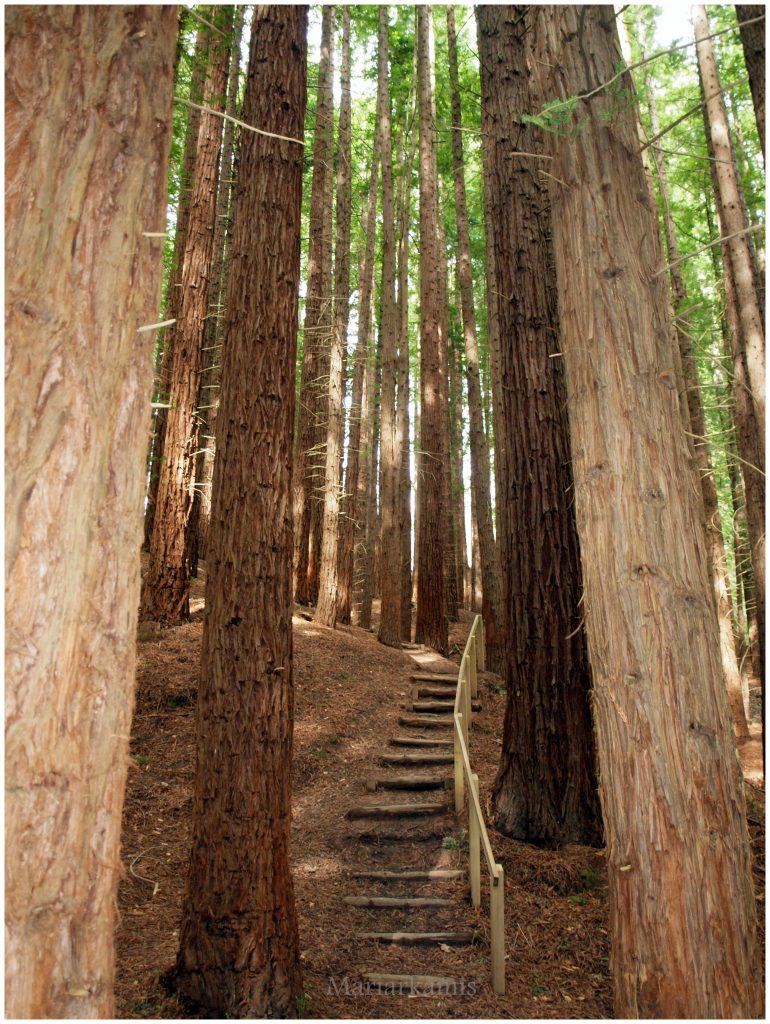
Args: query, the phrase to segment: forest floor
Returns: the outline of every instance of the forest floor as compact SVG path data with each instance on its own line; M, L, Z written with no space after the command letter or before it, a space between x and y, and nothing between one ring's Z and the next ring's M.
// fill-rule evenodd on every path
M497 997L491 990L487 888L483 881L481 907L474 910L460 881L441 888L441 895L456 896L452 925L475 932L479 939L472 947L419 949L385 948L357 938L355 933L370 926L387 930L390 911L370 913L342 905L342 897L352 892L349 871L364 864L391 867L393 852L385 847L367 848L351 837L344 810L358 801L388 736L398 731L399 704L408 699L414 662L404 653L381 646L373 633L354 627L325 628L294 617L296 709L293 774L293 862L305 991L297 1015L308 1018L605 1018L612 1017L606 873L602 851L573 845L557 852L533 848L490 832L493 849L506 874L506 995ZM195 702L202 629L203 583L193 589L192 622L169 630L140 626L137 690L123 828L124 879L120 883L116 1011L123 1018L183 1018L186 1012L160 988L159 975L174 962L189 848L194 767ZM505 697L502 681L489 672L478 675L482 710L474 715L469 756L480 781L482 806L487 807L499 757ZM356 983L366 969L385 972L451 976L465 980L464 992L454 995L387 995L387 989L364 991ZM756 742L748 749L753 777L746 790L764 947L764 784L756 772ZM460 821L447 834L431 866L467 868L467 840ZM458 663L473 616L465 612L451 630L452 660Z

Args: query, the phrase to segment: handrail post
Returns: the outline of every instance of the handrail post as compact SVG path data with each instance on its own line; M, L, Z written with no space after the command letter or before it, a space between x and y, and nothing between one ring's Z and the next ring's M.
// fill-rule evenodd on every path
M479 906L481 901L480 870L480 823L477 818L475 806L471 800L468 819L471 896L473 906ZM479 784L478 775L474 773L471 776L471 786L477 797L479 793Z
M466 745L469 749L469 730L471 722L471 701L469 679L469 667L470 661L466 658L465 667L465 671L462 678L462 696L461 703L464 712L463 717L463 728Z
M464 770L461 749L456 720L455 720L453 733L454 743L454 786L455 812L459 814L462 811L464 803ZM458 713L461 729L463 716L462 713Z
M471 638L471 643L470 658L468 659L470 688L470 695L474 700L478 695L477 672L477 651L478 647L475 633Z
M504 917L504 871L501 865L496 864L496 878L490 878L490 903L491 937L492 971L493 991L497 994L505 994L505 940Z

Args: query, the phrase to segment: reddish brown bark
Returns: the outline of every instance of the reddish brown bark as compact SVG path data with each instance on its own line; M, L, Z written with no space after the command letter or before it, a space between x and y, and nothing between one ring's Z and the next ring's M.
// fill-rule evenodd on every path
M5 419L6 725L5 742L6 822L6 1014L15 1019L112 1018L117 884L120 877L120 828L133 701L144 471L149 423L154 332L139 330L157 321L162 275L162 240L143 233L163 232L177 20L176 6L42 6L13 6L5 10L6 248Z
M366 213L363 217L365 225L365 243L362 247L359 263L358 310L358 330L351 396L348 454L343 511L340 526L340 561L338 577L338 620L346 624L350 623L354 588L354 553L356 538L359 534L363 511L362 498L365 494L365 457L362 463L362 445L366 443L367 398L363 395L369 353L369 338L371 327L371 312L376 231L377 187L379 152L375 136Z
M240 258L232 264L226 299L221 399L217 425L218 454L215 466L209 543L207 600L197 712L197 766L193 808L193 840L174 982L180 997L196 1010L222 1017L285 1017L294 1014L301 987L297 925L289 858L293 705L292 652L292 550L291 482L301 220L303 145L244 131L240 143L241 184L234 205L233 248ZM243 121L294 140L303 138L306 89L306 7L270 5L254 9Z
M343 401L345 358L349 313L350 275L351 169L351 131L350 126L351 104L350 69L350 9L342 7L341 96L338 135L337 174L337 205L334 282L334 320L329 372L328 413L324 491L324 511L322 545L319 572L319 592L315 620L327 626L334 627L337 615L338 599L337 587L338 579L339 498L343 428Z
M176 324L172 327L170 385L171 407L168 412L147 572L143 589L141 617L164 623L177 623L189 617L189 552L186 541L187 526L193 503L196 442L195 412L198 400L203 342L212 269L218 164L223 120L211 113L201 113L186 241L180 281L181 300ZM205 105L222 111L227 76L228 34L214 34L211 41L204 94ZM227 29L232 7L219 9L217 20Z
M692 472L671 370L668 298L655 211L648 197L631 107L619 111L611 94L596 87L614 78L620 57L612 7L539 6L535 57L547 80L545 102L580 96L564 134L546 133L561 326L561 348L566 367L577 521L581 544L586 622L594 684L593 705L601 770L600 787L606 835L616 1017L749 1017L757 1013L759 985L754 975L756 914L742 784L723 681L718 634L697 483Z
M766 5L736 5L735 8L738 21L741 25L740 32L744 55L749 76L749 81L754 107L761 148L765 156L765 83L766 67L765 46L766 24L765 20L757 21L756 19L765 17ZM742 24L751 20L752 24Z
M382 303L381 356L382 371L380 449L380 563L381 567L380 580L381 608L378 641L389 646L400 646L401 632L401 569L402 547L400 504L401 457L396 410L398 371L398 335L399 325L395 286L396 251L391 129L388 53L388 8L381 4L379 11L377 115L382 175L382 217L383 231L381 299Z
M421 454L418 481L418 503L420 507L417 595L416 640L445 653L448 640L445 567L446 522L448 518L447 458L448 422L447 390L446 269L440 222L435 139L435 105L433 85L433 40L431 7L421 5L417 10L418 36L418 85L420 184L420 349L421 379L420 444Z
M298 421L295 448L295 466L293 479L295 599L301 604L313 604L317 596L319 557L316 532L314 507L317 503L317 489L323 477L325 458L326 406L325 398L328 385L328 369L324 374L325 348L327 362L332 330L331 278L332 273L333 87L332 60L334 7L330 5L322 8L321 58L319 62L315 130L314 134L307 281Z
M471 464L471 484L477 516L478 550L479 556L487 665L491 671L502 672L504 660L502 639L500 635L500 575L492 523L492 504L490 474L490 452L485 435L479 369L479 356L475 317L469 228L465 184L461 101L460 96L455 23L453 7L447 6L447 15L452 121L457 130L452 132L452 144L461 300L468 392L468 409Z
M601 841L602 829L596 789L594 741L589 702L591 676L581 610L582 584L579 546L572 502L571 458L560 340L548 194L537 172L541 160L510 156L511 150L542 153L542 133L522 121L521 114L539 109L541 99L531 75L526 71L534 24L530 10L522 6L486 6L478 8L483 103L489 114L490 138L489 198L495 229L495 276L501 344L502 396L500 502L503 518L498 524L502 550L504 600L511 632L506 675L507 697L500 768L493 792L497 828L519 839L554 846L573 841L595 844Z

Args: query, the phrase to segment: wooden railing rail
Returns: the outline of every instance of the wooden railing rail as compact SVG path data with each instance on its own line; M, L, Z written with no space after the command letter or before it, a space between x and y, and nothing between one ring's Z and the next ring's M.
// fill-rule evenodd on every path
M504 871L502 865L495 861L480 803L478 777L471 769L468 747L468 739L471 720L472 702L478 695L477 671L484 668L485 660L483 618L478 614L474 620L460 664L454 707L454 775L455 809L459 814L464 808L466 788L468 793L468 821L471 898L474 906L479 906L481 901L481 850L483 850L489 873L492 972L493 991L498 994L505 994L504 938Z

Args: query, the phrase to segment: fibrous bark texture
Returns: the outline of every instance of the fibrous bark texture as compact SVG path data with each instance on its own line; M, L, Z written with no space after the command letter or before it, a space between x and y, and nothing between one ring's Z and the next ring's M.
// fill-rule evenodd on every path
M142 597L141 617L163 623L177 623L189 617L189 565L187 541L187 528L193 502L197 436L195 413L198 401L202 352L213 260L217 185L222 119L214 114L203 112L200 121L186 241L180 280L180 305L171 341L170 398L171 406L168 410L147 571ZM226 87L232 7L222 7L218 13L221 31L212 36L203 102L216 110L223 110Z
M653 150L663 215L663 223L674 304L680 313L675 322L676 343L679 349L687 408L685 426L691 433L703 498L706 532L719 625L723 670L737 736L744 739L749 737L743 690L733 630L733 609L730 591L721 518L701 396L700 385L692 344L693 329L687 315L688 298L680 263L680 255L670 203L667 171L663 151L655 144ZM652 135L656 137L660 130L656 99L650 77L645 71L643 75ZM641 20L637 9L637 29L641 30ZM642 46L642 59L646 56Z
M120 872L119 841L133 699L144 472L152 381L153 331L139 330L157 321L162 271L162 240L143 234L163 231L177 17L176 6L17 6L5 11L6 243L6 549L6 1013L13 1018L108 1018L113 1016L115 897Z
M227 292L221 393L209 539L207 601L197 713L197 766L193 808L193 842L174 979L178 993L188 1003L220 1017L285 1017L293 1014L301 987L297 926L289 858L291 820L290 777L293 713L292 644L292 549L291 480L301 221L302 144L244 131L240 143L241 176L234 207L233 258ZM290 139L302 139L306 91L306 7L273 5L254 8L243 121Z
M446 525L449 521L448 496L448 457L447 330L447 299L445 251L441 244L440 216L435 138L435 104L433 86L433 36L431 7L417 7L418 38L418 84L420 183L420 351L421 373L420 447L421 451L418 496L420 519L417 580L416 640L442 652L446 651L448 639L445 568Z
M471 484L476 515L485 637L485 648L488 669L499 673L503 671L504 649L499 625L500 585L499 566L493 531L489 448L485 434L479 370L479 356L474 303L469 226L466 195L462 131L462 111L460 95L454 8L447 6L447 19L452 115L453 126L452 143L456 214L458 234L458 259L466 366L471 464Z
M717 627L697 483L691 469L672 373L667 294L655 214L645 182L632 110L618 111L606 91L592 91L614 77L620 57L612 7L538 7L536 65L547 75L545 102L579 96L567 131L547 134L555 254L559 288L561 345L566 366L577 520L582 552L585 612L591 662L609 881L615 1014L620 1017L751 1017L758 1011L758 981L753 974L756 915L742 784L723 681Z
M337 615L338 556L341 454L343 439L343 401L345 360L349 314L350 272L351 166L350 13L349 7L342 7L341 97L338 134L337 173L337 205L334 283L334 317L329 376L327 441L324 486L324 513L321 555L319 573L319 592L315 621L334 628Z
M765 156L765 77L766 73L765 40L766 34L765 5L736 5L737 18L740 25L740 33L750 84L761 148Z
M333 318L331 290L332 270L333 96L332 62L334 7L330 5L322 8L321 56L319 61L310 212L307 282L298 418L295 446L294 493L295 552L294 556L295 598L301 604L312 604L317 599L320 531L316 532L314 522L320 523L317 492L322 484L325 461L326 419L330 346Z
M358 279L358 327L351 394L349 421L348 456L344 489L343 514L340 523L340 558L338 584L338 621L350 624L353 599L356 537L360 534L360 520L364 512L363 500L365 493L365 453L362 461L362 446L366 445L367 398L363 395L369 351L376 229L377 189L379 158L377 140L375 135L366 212L362 218L365 228L364 242L361 246Z
M531 67L532 12L524 6L479 6L478 11L483 103L490 117L489 197L495 228L495 286L498 296L503 420L500 424L501 475L499 482L503 517L498 526L501 541L504 601L511 632L506 670L507 699L500 769L493 793L497 828L521 840L556 846L568 842L600 843L602 828L596 787L594 742L589 700L591 677L580 605L582 590L580 555L573 505L570 444L562 363L548 196L536 157L510 157L511 151L542 152L542 134L520 117L540 107Z
M381 612L377 639L387 646L400 646L401 632L401 527L399 503L402 452L398 437L396 409L398 370L398 310L396 302L395 279L396 256L395 229L388 52L388 7L381 4L379 11L377 115L382 175L382 221L383 225L381 358L382 366L380 455L380 488Z

